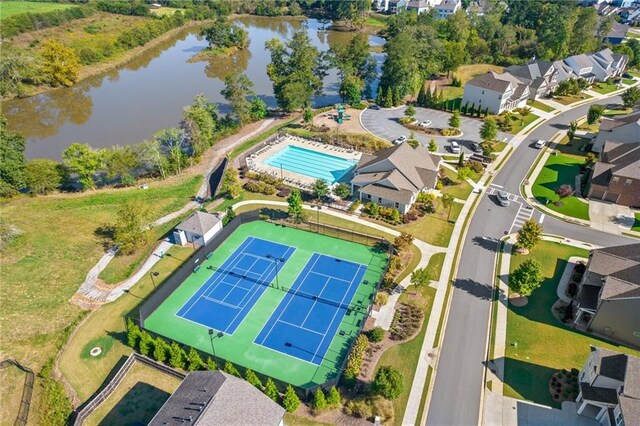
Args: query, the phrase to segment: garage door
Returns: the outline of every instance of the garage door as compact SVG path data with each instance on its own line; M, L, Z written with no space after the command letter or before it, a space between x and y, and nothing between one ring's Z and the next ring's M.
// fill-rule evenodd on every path
M601 190L593 189L590 195L590 198L601 200L603 198L604 194L605 191Z
M614 203L618 200L619 194L615 193L608 192L604 200L607 201L609 201Z

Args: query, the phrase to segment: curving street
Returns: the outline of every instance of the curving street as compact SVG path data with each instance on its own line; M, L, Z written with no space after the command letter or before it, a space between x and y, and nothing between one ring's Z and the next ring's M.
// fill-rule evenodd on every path
M483 195L470 222L453 286L448 316L441 347L426 419L426 425L479 425L483 387L483 375L493 283L493 269L498 245L497 241L507 233L516 232L523 217L529 215L540 221L543 216L539 211L532 209L520 193L520 185L540 151L531 146L538 139L549 140L556 132L565 128L569 122L585 115L591 104L604 101L596 100L558 115L539 126L520 142L515 142L514 151ZM635 240L568 223L546 216L543 220L544 233L553 234L602 246L609 246L635 242ZM363 113L363 123L372 133L388 139L393 127L389 118L402 115L401 110L384 110L378 111L373 110ZM511 194L512 204L506 208L498 205L492 193L501 188ZM465 137L479 142L479 133L465 132ZM380 127L369 128L367 122L384 124L385 131L376 130ZM418 119L431 115L429 110L419 109ZM620 103L620 96L615 96L606 100ZM393 125L402 127L393 120Z

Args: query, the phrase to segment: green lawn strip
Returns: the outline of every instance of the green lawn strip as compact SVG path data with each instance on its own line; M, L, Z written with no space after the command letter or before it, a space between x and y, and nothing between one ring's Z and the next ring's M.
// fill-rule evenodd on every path
M529 100L528 99L527 104L528 105L548 113L555 111L555 108L552 107L537 100Z
M421 253L418 247L411 245L410 249L412 253L412 257L410 261L402 272L395 278L395 282L399 283L411 273L418 265L421 259Z
M588 152L589 152L587 148L592 144L592 139L584 138L577 136L570 142L568 136L565 135L561 140L556 143L555 149L563 154L585 157Z
M496 265L494 280L494 289L492 303L491 333L490 338L489 355L489 359L492 360L494 359L495 346L495 340L498 305L499 301L499 292L497 291L499 284L499 279L502 261L502 252L504 244L505 243L501 242L498 249L498 261Z
M56 10L66 9L77 5L69 4L63 4L46 2L1 1L0 6L0 21L3 19L14 15L26 13L44 13Z
M391 226L395 229L401 232L409 232L417 238L430 244L442 247L447 247L449 243L455 222L464 204L454 202L451 208L451 217L449 222L447 219L448 211L439 202L435 213L425 215L425 216L410 224Z
M631 85L635 84L636 80L628 78L623 78L622 81L622 83L627 85ZM640 36L637 37L640 38Z
M569 95L554 99L555 101L564 105L568 105L581 101L587 100L592 98L592 96L585 93L581 93L577 95Z
M82 402L86 401L102 384L123 356L128 356L133 350L126 344L124 316L137 305L153 290L153 283L149 274L145 274L139 282L131 289L129 294L124 294L114 302L104 305L92 313L77 329L75 333L69 340L61 353L59 363L60 371L73 388ZM160 274L154 278L156 285L161 286L165 279L179 267L193 252L191 247L173 246L163 258L152 269ZM100 357L88 357L89 350L98 344L104 350Z
M509 133L515 134L519 133L523 129L530 125L533 122L539 118L539 116L533 113L530 113L524 117L524 120L520 114L514 114L511 119L512 125L512 129Z
M607 94L617 90L621 88L616 85L611 83L603 82L598 82L593 85L591 89L595 92L602 94Z
M296 116L290 119L267 130L252 138L245 141L231 150L228 155L231 160L235 158L245 151L263 141L291 123L300 117Z
M603 112L603 116L608 116L625 115L629 114L634 111L633 110L632 108L624 108L620 109L607 109Z
M503 151L508 145L508 144L509 143L500 141L501 142L495 142L493 146L493 149L495 153L499 153Z
M458 177L456 172L452 170L447 167L443 167L444 172L448 179L454 184L445 186L444 185L443 192L461 200L466 200L474 189L466 180L460 180Z
M0 325L4 346L13 356L36 370L53 352L54 336L70 324L80 314L80 308L68 302L85 278L87 273L105 253L105 246L112 244L100 235L101 228L115 221L116 214L123 202L135 199L150 209L152 219L156 219L181 208L190 201L200 184L202 177L184 175L164 181L150 181L147 191L136 188L93 191L80 194L56 194L40 197L18 197L5 203L3 207L3 220L21 230L22 234L2 252L2 282L12 291L1 291L0 297L3 313Z
M415 296L416 289L412 285L400 296L399 301L404 302L415 300L419 302L423 307L424 319L420 332L412 339L408 341L392 347L386 350L379 360L376 369L388 365L395 367L403 374L403 390L399 398L393 400L394 412L394 425L401 425L412 385L427 327L428 321L436 291L434 288L427 286L422 286L416 290L420 293L420 299ZM427 269L433 272L433 276L440 275L445 253L434 255L430 258Z
M115 389L113 393L92 412L83 423L88 426L111 424L115 425L134 424L148 424L159 409L177 388L181 381L178 379L150 366L136 362Z
M205 326L177 317L177 312L213 273L207 266L220 267L244 240L251 236L259 236L267 240L295 247L295 252L278 272L280 286L291 287L313 253L324 254L367 265L367 270L351 301L352 305L356 303L366 307L371 301L375 288L370 284L380 281L386 262L386 253L377 252L374 248L351 242L262 221L258 221L241 225L216 251L214 256L203 260L201 269L191 275L170 295L156 311L145 320L145 327L149 330L207 353L211 353L211 343ZM295 385L308 387L314 383L321 384L335 377L346 354L343 350L357 334L360 322L365 320L366 311L353 310L341 320L339 330L345 331L345 335L335 334L320 366L299 359L254 343L255 339L287 293L272 287L266 287L263 293L232 335L226 335L215 342L216 356L233 362L238 365Z
M446 86L445 87L438 89L443 91L442 92L443 100L445 101L458 98L462 98L462 97L464 93L464 88L462 87Z
M635 216L635 221L631 229L632 230L638 232L640 232L640 213L635 213L634 218Z
M511 257L510 271L513 272L525 259L532 258L540 262L544 279L542 286L529 297L528 304L523 307L509 306L507 317L507 334L505 368L505 395L559 408L559 404L552 398L548 391L548 381L553 373L559 369L582 368L590 352L589 345L595 345L617 351L638 355L638 352L577 331L562 324L552 314L552 305L557 299L556 288L569 258L573 256L588 257L588 251L543 240L527 255L515 255Z
M284 418L284 423L288 426L332 426L332 423L326 423L318 421L317 420L302 416L298 416L292 413L285 413Z
M583 159L575 156L561 155L551 155L546 162L536 179L532 187L533 196L543 205L552 210L565 215L580 219L589 220L589 204L573 196L561 199L556 191L563 184L569 184L575 191L575 176L580 172L580 166L584 161ZM560 201L564 204L558 207L552 203L556 201Z

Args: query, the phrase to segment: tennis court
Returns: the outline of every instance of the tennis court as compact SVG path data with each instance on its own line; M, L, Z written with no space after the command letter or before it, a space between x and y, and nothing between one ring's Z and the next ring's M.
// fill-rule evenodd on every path
M296 248L249 236L241 245L211 276L184 306L178 311L177 315L185 319L231 335L275 277L277 266L275 262L285 264ZM212 266L208 267L213 270Z
M238 365L299 387L312 387L338 377L349 348L365 321L376 290L375 286L383 275L388 259L386 250L261 221L255 221L240 225L213 253L203 253L196 269L144 319L144 328L166 338L195 348L223 362L228 360Z
M367 269L364 265L314 253L305 266L303 270L272 315L256 339L255 343L315 364L320 364L344 315L361 306L365 309L369 301L360 300L356 301L357 305L352 308L351 303L355 291Z

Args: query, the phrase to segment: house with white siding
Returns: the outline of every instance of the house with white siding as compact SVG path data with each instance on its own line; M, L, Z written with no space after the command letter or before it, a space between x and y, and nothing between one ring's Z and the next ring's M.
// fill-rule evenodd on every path
M530 91L528 85L514 76L508 73L499 74L495 72L490 72L476 77L466 83L462 103L464 105L473 106L477 109L486 109L493 114L497 114L526 106L526 102L530 95Z

